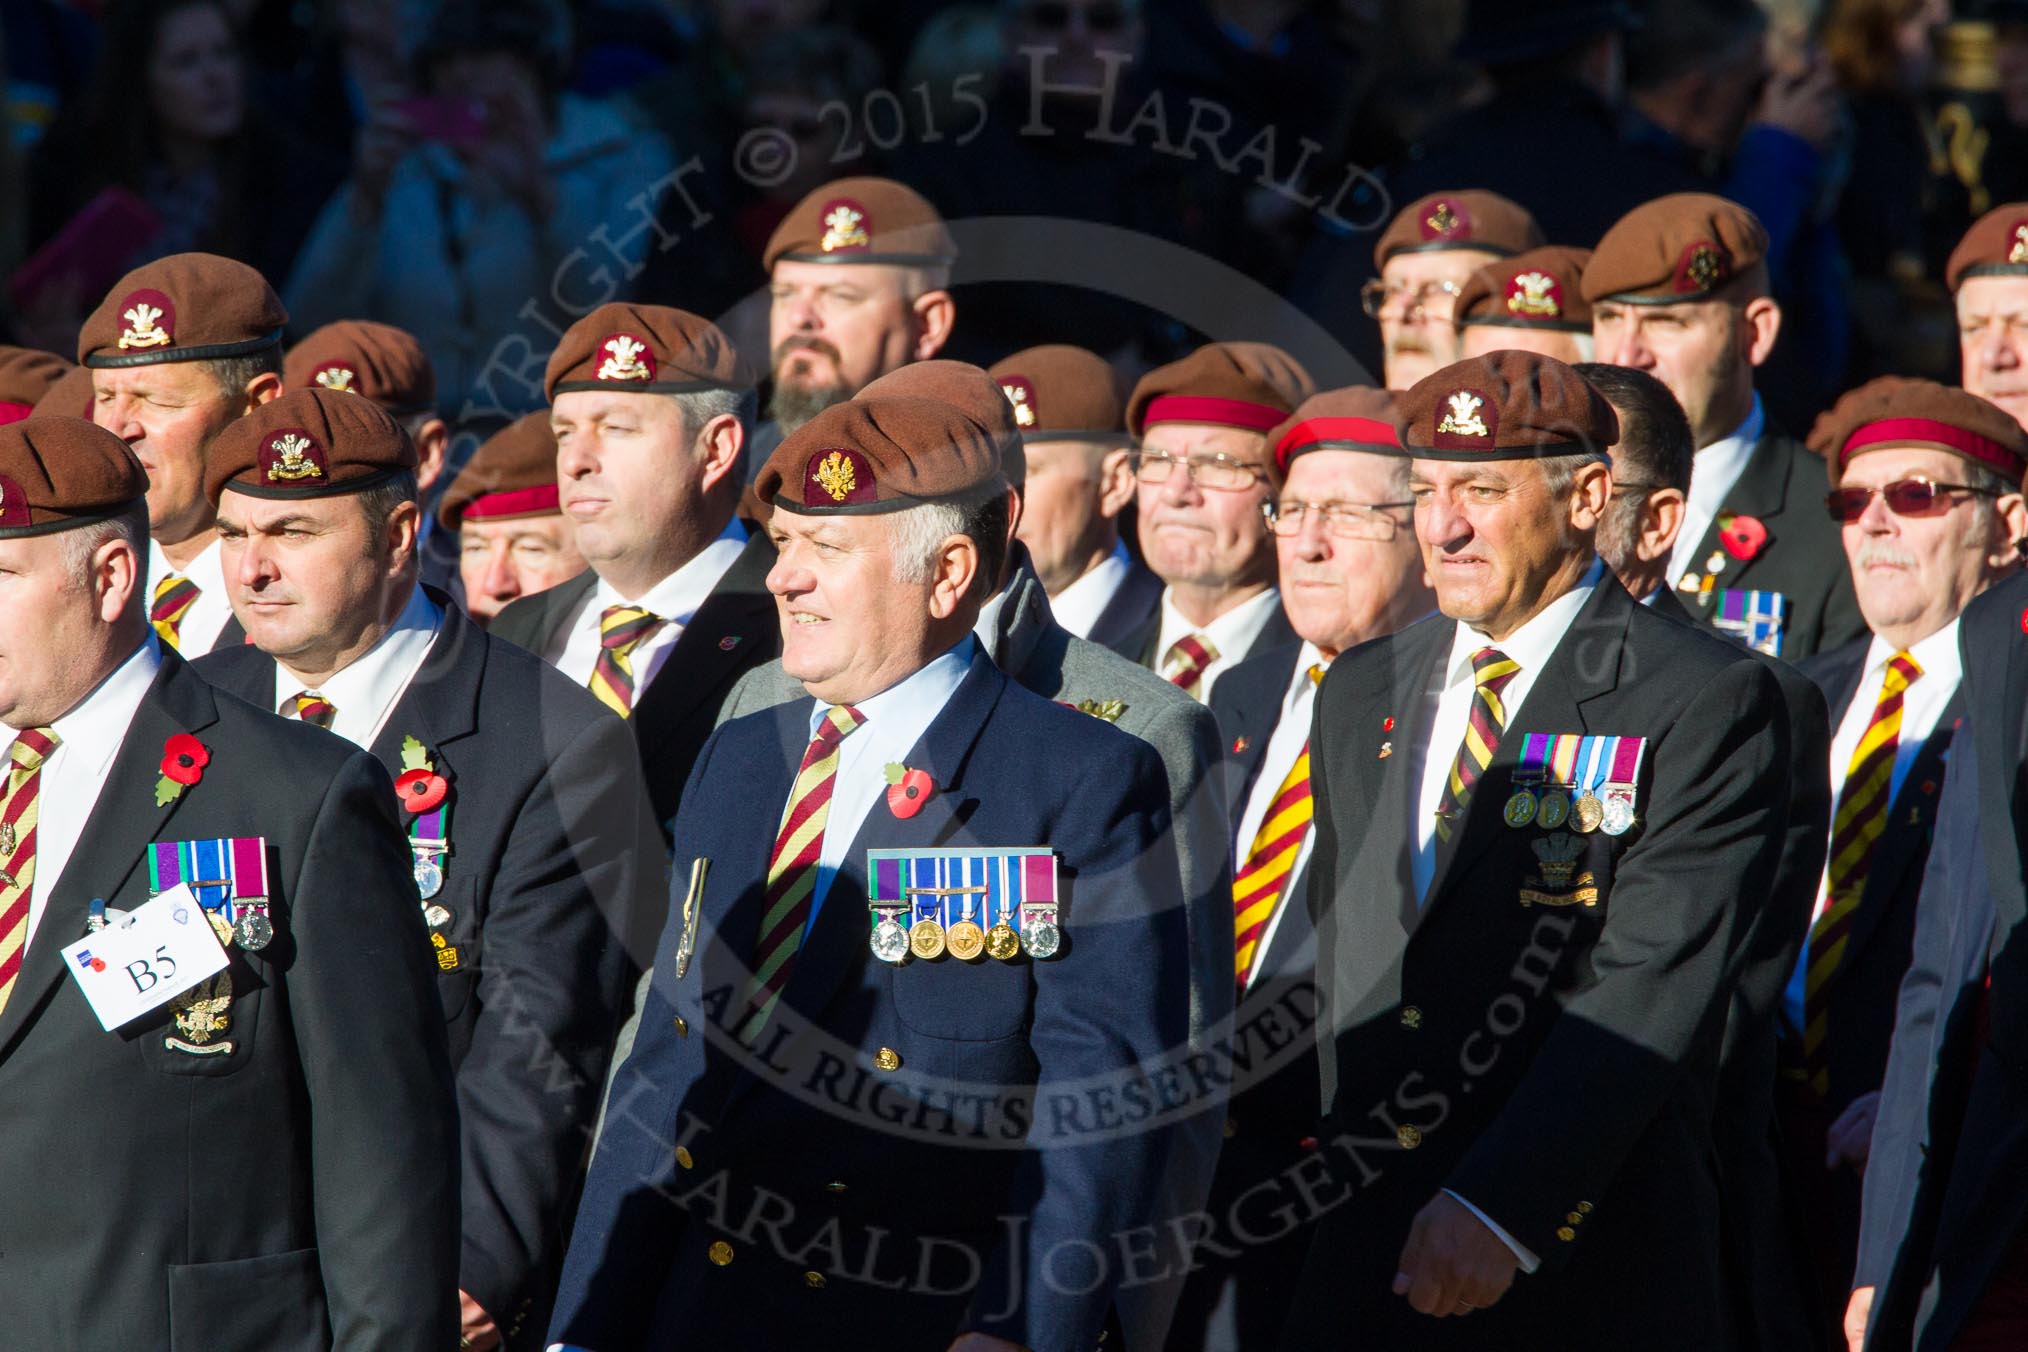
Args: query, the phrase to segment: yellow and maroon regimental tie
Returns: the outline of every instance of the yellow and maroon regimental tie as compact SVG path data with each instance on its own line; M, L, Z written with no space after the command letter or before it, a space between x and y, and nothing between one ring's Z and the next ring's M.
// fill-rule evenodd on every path
M180 627L200 594L200 589L186 577L171 574L162 578L154 587L150 609L150 622L162 640L180 651Z
M1207 669L1219 656L1218 651L1205 635L1191 633L1173 643L1162 660L1162 676L1194 698L1200 697L1200 686Z
M0 1011L5 1009L19 974L26 940L34 872L40 769L59 741L48 727L21 731L12 744L4 801L0 801Z
M1904 650L1890 658L1873 715L1855 750L1834 819L1826 873L1826 902L1810 931L1805 979L1803 1046L1807 1088L1819 1099L1829 1093L1828 1064L1825 1047L1828 1024L1826 986L1845 956L1852 919L1862 897L1870 866L1886 823L1906 689L1923 674L1920 665Z
M1281 783L1257 831L1244 862L1234 878L1236 973L1239 992L1243 996L1259 957L1260 942L1286 888L1302 844L1313 820L1309 748L1307 740L1290 770ZM1306 672L1313 685L1321 679L1326 667L1315 663Z
M636 676L632 661L633 651L667 622L639 606L616 605L605 608L600 619L600 647L589 685L594 694L623 717L629 717L636 690Z
M293 714L298 720L327 730L331 728L336 713L335 706L319 693L307 691L292 696Z
M1477 783L1493 757L1508 718L1501 693L1521 668L1497 649L1487 646L1472 653L1475 687L1466 733L1445 785L1437 811L1435 831L1439 841L1447 842L1461 821Z
M788 981L810 917L819 860L839 763L839 747L844 738L865 722L864 716L851 705L832 706L821 720L804 755L770 855L754 969L743 1000L743 1013L734 1028L741 1041L751 1046L772 1014Z

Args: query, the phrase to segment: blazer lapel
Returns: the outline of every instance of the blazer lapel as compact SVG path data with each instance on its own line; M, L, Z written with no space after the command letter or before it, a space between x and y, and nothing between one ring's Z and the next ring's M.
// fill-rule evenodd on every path
M1387 872L1375 876L1413 878L1403 863L1417 847L1421 813L1420 777L1413 749L1425 742L1444 679L1444 668L1455 637L1456 622L1441 618L1427 621L1410 631L1415 637L1396 670L1397 679L1379 702L1360 705L1369 726L1353 729L1356 764L1338 769L1350 785L1369 779L1374 783L1373 798L1364 805L1369 838L1354 855L1344 857L1340 867L1364 855ZM1396 917L1403 931L1413 930L1421 908L1411 885L1400 886ZM1454 758L1457 747L1429 747L1428 755ZM1379 768L1375 776L1366 764L1368 745ZM1333 815L1341 820L1347 815L1334 804ZM1324 881L1335 888L1337 878Z
M655 678L633 712L634 731L645 761L716 690L725 674L752 655L752 645L765 643L780 632L775 604L764 583L775 559L775 548L763 533L755 532L731 567L684 628L661 667L672 679Z
M428 596L443 610L442 626L425 659L397 701L370 750L394 773L398 775L404 738L414 735L431 753L472 734L477 728L477 705L485 664L485 640L482 632L439 591L427 587ZM449 778L445 764L435 767Z
M1853 913L1846 960L1841 962L1831 978L1855 966L1850 957L1863 947L1899 892L1904 875L1926 851L1934 835L1936 814L1948 750L1966 711L1962 684L1944 708L1935 729L1917 754L1887 810L1885 827L1867 876L1859 908Z
M1752 450L1738 480L1727 494L1720 512L1707 528L1692 561L1689 576L1700 575L1704 560L1718 556L1723 562L1710 595L1690 593L1700 614L1707 614L1718 589L1738 589L1779 540L1778 520L1785 509L1789 458L1783 453L1784 439L1765 433ZM1737 560L1724 546L1720 524L1727 515L1747 515L1757 518L1767 529L1767 543L1753 559Z
M4 1055L64 976L59 948L84 935L92 898L113 899L140 863L145 846L162 836L186 798L205 793L202 783L190 786L163 806L156 806L155 794L166 739L180 731L200 735L218 720L211 689L172 652L164 651L162 667L139 706L71 856L52 889L31 940L16 987L0 1017L0 1055ZM230 747L210 746L214 758L231 755Z

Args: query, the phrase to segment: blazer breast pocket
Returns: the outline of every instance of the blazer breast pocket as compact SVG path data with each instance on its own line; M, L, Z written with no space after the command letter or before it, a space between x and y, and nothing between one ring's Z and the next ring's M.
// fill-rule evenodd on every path
M328 1352L331 1346L329 1319L317 1249L311 1248L245 1259L168 1266L170 1352L218 1352L222 1349L258 1348L265 1352Z
M161 1012L165 1017L145 1020L137 1039L144 1059L164 1074L214 1078L234 1073L252 1059L265 988L265 978L257 977L242 955L235 949L226 969L171 1000Z
M911 960L897 968L889 968L890 1000L897 1018L914 1033L957 1042L989 1042L1018 1036L1026 1030L1029 1021L1031 983L1026 960L1010 963L988 958L967 962L948 956L934 960Z

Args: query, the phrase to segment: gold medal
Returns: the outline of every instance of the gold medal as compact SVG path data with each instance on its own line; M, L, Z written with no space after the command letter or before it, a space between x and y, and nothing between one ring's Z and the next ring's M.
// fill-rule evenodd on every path
M1588 834L1597 830L1603 821L1604 813L1603 805L1597 797L1587 792L1575 802L1572 812L1572 821L1577 831Z
M1020 947L1017 933L1009 924L1002 922L994 926L988 933L986 940L986 952L996 960L1011 961L1019 955Z
M220 912L206 910L205 915L221 946L229 949L234 943L234 930L232 924L225 920Z
M946 934L940 923L933 919L924 919L915 923L910 930L910 948L915 957L926 960L942 957L946 949Z
M949 952L960 960L971 961L980 957L985 949L985 933L976 923L962 919L951 926L946 935Z

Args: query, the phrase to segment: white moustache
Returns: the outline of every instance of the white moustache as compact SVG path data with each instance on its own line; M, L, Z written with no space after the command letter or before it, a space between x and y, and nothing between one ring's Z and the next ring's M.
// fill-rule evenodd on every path
M1862 548L1857 560L1857 566L1862 569L1883 565L1893 567L1912 568L1917 565L1917 560L1905 552L1885 545L1870 545Z

